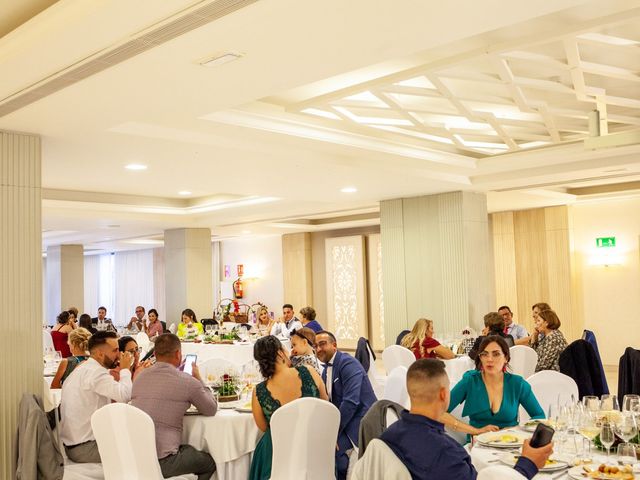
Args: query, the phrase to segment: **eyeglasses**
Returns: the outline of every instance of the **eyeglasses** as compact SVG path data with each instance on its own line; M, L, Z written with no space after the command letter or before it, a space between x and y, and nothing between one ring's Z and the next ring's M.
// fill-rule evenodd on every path
M141 353L143 348L139 347L137 348L126 350L126 352L133 354L137 353Z
M490 354L492 358L497 359L501 358L504 354L500 351L495 351L491 352L483 351L478 354L479 357L484 360L488 359Z

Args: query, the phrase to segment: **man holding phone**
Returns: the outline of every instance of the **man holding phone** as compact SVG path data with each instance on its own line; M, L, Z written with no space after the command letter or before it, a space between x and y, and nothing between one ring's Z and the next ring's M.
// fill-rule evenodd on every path
M196 474L199 480L209 480L216 469L215 462L208 453L200 451L189 445L181 445L183 420L185 413L192 403L202 415L211 416L216 414L217 404L212 394L204 385L201 379L195 355L187 355L184 364L184 371L178 370L182 364L181 342L176 335L169 333L158 336L155 343L155 352L156 364L139 373L133 385L131 404L149 414L154 422L155 428L157 453L162 473L165 478L186 474Z
M445 434L444 425L439 420L447 410L450 398L449 381L443 361L433 359L421 359L413 363L407 373L407 387L411 403L411 410L403 412L400 419L388 428L380 437L394 452L411 473L412 477L426 480L448 478L460 480L476 480L477 473L466 450L453 438ZM541 442L539 448L534 448L527 439L523 444L522 454L513 468L529 480L534 477L552 453L552 443ZM551 439L547 436L546 441Z

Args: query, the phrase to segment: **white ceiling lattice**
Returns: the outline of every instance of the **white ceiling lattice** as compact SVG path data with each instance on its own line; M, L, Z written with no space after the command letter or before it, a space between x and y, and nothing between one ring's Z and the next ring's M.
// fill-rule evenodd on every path
M288 110L335 121L337 124L365 126L407 136L432 148L456 149L462 153L484 156L579 140L589 136L588 114L597 109L600 113L600 133L605 134L640 128L640 21L630 22L536 44L521 49L487 53L444 66L416 68L338 91L292 106Z

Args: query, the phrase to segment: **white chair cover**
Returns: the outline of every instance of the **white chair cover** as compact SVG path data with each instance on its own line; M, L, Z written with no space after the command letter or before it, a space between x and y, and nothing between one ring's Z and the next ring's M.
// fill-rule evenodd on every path
M446 426L445 430L448 435L453 438L462 445L465 445L467 442L467 435L466 433L451 429ZM464 423L469 423L469 417L463 417L462 414L464 407L464 401L454 409L451 413L452 416Z
M105 478L103 471L102 464L96 463L74 463L67 459L65 460L63 480L104 480Z
M168 326L168 331L173 334L177 333L176 332L176 328L177 328L175 323L173 323Z
M92 429L97 442L102 462L105 480L112 480L163 479L157 456L155 440L155 427L150 416L138 408L122 403L113 403L99 409L92 415L91 420ZM195 474L187 476L171 477L175 480L179 479L196 478Z
M403 406L408 409L411 406L406 384L406 379L408 368L404 366L397 366L387 377L383 398L389 400L393 401Z
M497 466L492 466L484 469L480 471L478 475L477 480L521 480L526 477L523 476L514 469L504 465L499 465Z
M47 379L43 378L43 400L44 412L48 412L52 410L57 407L57 403L54 398L51 392L50 386Z
M416 360L415 355L411 351L404 347L399 345L392 345L385 348L382 354L383 362L387 375L398 366L403 366L407 368Z
M363 456L355 465L352 474L351 480L411 480L411 475L401 461L387 445L381 439L373 439L369 443Z
M380 383L377 377L376 372L375 360L371 348L367 342L367 349L369 357L369 370L367 371L367 375L369 379L377 399L380 399L383 393L383 387Z
M527 378L534 374L536 365L538 360L538 355L532 348L522 345L516 345L510 348L510 356L511 358L509 363L512 371L514 373L521 376L526 379Z
M449 378L451 389L461 380L463 376L467 371L475 369L475 364L473 360L469 357L465 355L460 357L448 360L443 360L447 374Z
M271 431L273 446L271 480L289 480L294 479L317 480L325 480L335 477L335 451L340 421L340 412L332 403L315 398L306 397L295 400L281 407L274 412L271 421Z
M575 381L570 377L559 372L551 370L543 370L532 375L527 380L531 386L533 392L546 415L548 417L551 405L564 405L572 401L572 394L574 403L579 399L578 387ZM530 417L524 409L520 407L520 413L521 421L527 421Z
M399 418L397 414L394 409L388 408L387 408L385 414L386 412L386 424L387 428L394 423L399 420Z
M142 349L143 354L147 352L148 352L151 342L148 336L145 332L139 332L136 336L135 338L138 345L138 347Z
M46 328L42 330L43 346L43 352L47 351L46 350L46 347L50 347L51 349L55 350L53 340L51 335L51 331L47 328Z

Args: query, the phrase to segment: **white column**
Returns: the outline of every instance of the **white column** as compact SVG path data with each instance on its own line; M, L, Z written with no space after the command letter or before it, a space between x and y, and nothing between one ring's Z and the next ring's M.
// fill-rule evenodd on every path
M202 228L174 229L164 231L165 290L167 311L165 318L167 325L180 322L180 312L186 308L193 309L198 318L210 318L213 310L212 260L211 234L210 229Z
M0 478L13 478L15 470L17 421L19 401L24 393L43 395L42 324L41 182L40 138L35 135L0 132L0 331L0 348L3 360L0 365Z
M79 312L84 312L84 254L82 245L60 245L47 247L47 277L48 293L47 300L48 306L47 311L49 315L53 316L73 306L78 308ZM55 317L44 319L49 323L55 323Z
M446 333L459 333L467 323L477 328L481 323L483 315L494 308L494 282L485 195L467 192L453 192L442 194L385 201L381 202L381 232L384 299L385 339L387 345L394 343L397 335L402 329L410 329L418 318L425 317L435 321L436 335Z

